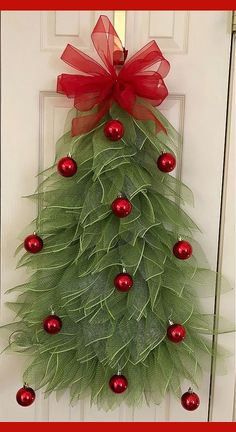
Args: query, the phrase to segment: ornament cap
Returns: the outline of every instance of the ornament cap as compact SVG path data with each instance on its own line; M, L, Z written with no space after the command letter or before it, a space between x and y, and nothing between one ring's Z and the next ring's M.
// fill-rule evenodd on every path
M50 304L49 310L51 313L51 315L55 315L55 311L52 304L51 306Z

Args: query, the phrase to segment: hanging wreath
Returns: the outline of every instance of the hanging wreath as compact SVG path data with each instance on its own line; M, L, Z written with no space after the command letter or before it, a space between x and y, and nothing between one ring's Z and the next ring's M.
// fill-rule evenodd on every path
M214 295L216 273L198 264L198 258L204 256L200 245L193 238L193 233L199 229L181 206L193 203L191 190L171 173L178 164L180 145L179 136L169 122L156 108L169 95L164 81L170 66L155 42L151 41L130 58L108 18L101 15L91 35L94 46L104 65L68 44L61 59L76 70L76 74L63 74L58 77L57 91L74 100L72 127L57 141L56 163L42 174L43 178L36 193L31 197L41 203L38 216L19 250L25 249L18 266L25 266L32 271L29 280L13 289L20 292L16 302L8 303L17 313L16 321L6 327L11 330L8 348L32 356L31 362L23 374L24 385L17 393L17 402L23 406L31 405L35 399L35 389L44 388L46 395L69 388L72 402L89 394L92 402L105 409L116 407L123 401L130 405L153 402L159 404L167 392L175 393L186 410L194 410L199 407L200 397L191 389L198 386L198 380L205 363L204 358L212 356L212 343L208 336L215 332L214 315L204 314L198 298ZM190 389L182 395L181 382L188 380Z

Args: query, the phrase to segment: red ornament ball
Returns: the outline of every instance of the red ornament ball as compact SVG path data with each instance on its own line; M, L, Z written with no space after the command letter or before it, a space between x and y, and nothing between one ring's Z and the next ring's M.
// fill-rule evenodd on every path
M112 141L117 141L121 139L123 137L124 133L124 127L122 123L118 120L111 120L107 122L106 123L104 127L104 133L107 138Z
M190 389L182 395L181 399L181 403L184 409L189 410L187 411L192 411L196 410L199 406L200 404L200 400L199 396Z
M170 341L174 343L177 343L182 342L186 335L186 331L184 327L180 324L171 324L167 329L167 336Z
M43 327L46 332L50 334L55 334L59 333L62 327L62 320L56 315L52 314L45 318L43 322Z
M25 407L29 406L34 402L35 398L35 393L33 389L29 387L25 386L24 386L18 390L16 395L16 399L17 403L23 407Z
M162 153L157 160L157 165L160 171L167 173L173 171L176 166L176 160L173 154L169 153Z
M66 177L71 177L76 174L77 170L77 164L75 160L69 156L66 156L59 160L58 164L57 165L58 172L63 176Z
M117 290L122 292L126 292L130 290L132 288L133 284L133 280L131 276L127 273L121 273L117 275L114 280L114 285Z
M117 217L122 218L126 217L130 214L132 210L132 206L131 202L127 199L122 197L117 197L112 203L112 211Z
M24 247L26 250L26 251L34 254L39 252L42 250L43 246L43 241L39 236L35 234L31 234L26 237L24 241Z
M183 240L180 240L175 244L173 248L173 252L176 258L183 260L185 260L191 257L192 253L192 248L191 244L187 241Z
M110 388L114 393L118 394L122 393L126 390L128 386L128 382L124 375L113 375L110 380L109 383Z

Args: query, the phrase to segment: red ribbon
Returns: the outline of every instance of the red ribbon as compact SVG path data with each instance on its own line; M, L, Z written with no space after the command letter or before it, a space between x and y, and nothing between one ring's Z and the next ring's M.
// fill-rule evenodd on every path
M106 16L100 16L91 35L94 46L104 64L105 68L83 52L68 44L61 57L63 61L80 72L80 74L61 74L57 80L57 92L64 94L70 98L74 98L74 107L81 112L72 122L72 135L78 135L89 131L94 128L99 121L106 113L114 102L138 120L151 120L155 122L157 131L162 131L166 132L164 127L145 103L149 102L153 107L161 104L168 94L163 78L169 73L170 64L163 56L155 41L151 41L141 49L126 62L127 50L125 50L112 24ZM154 65L158 66L155 71L148 69ZM120 69L119 65L123 65Z

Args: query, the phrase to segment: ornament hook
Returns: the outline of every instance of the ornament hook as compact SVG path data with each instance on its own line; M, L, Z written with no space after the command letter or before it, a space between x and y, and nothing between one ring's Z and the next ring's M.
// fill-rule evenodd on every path
M53 316L55 313L55 309L54 311L53 305L50 305L49 310Z
M173 310L173 308L171 308L170 314L168 318L168 321L169 325L173 325L174 323L171 318L172 318Z

